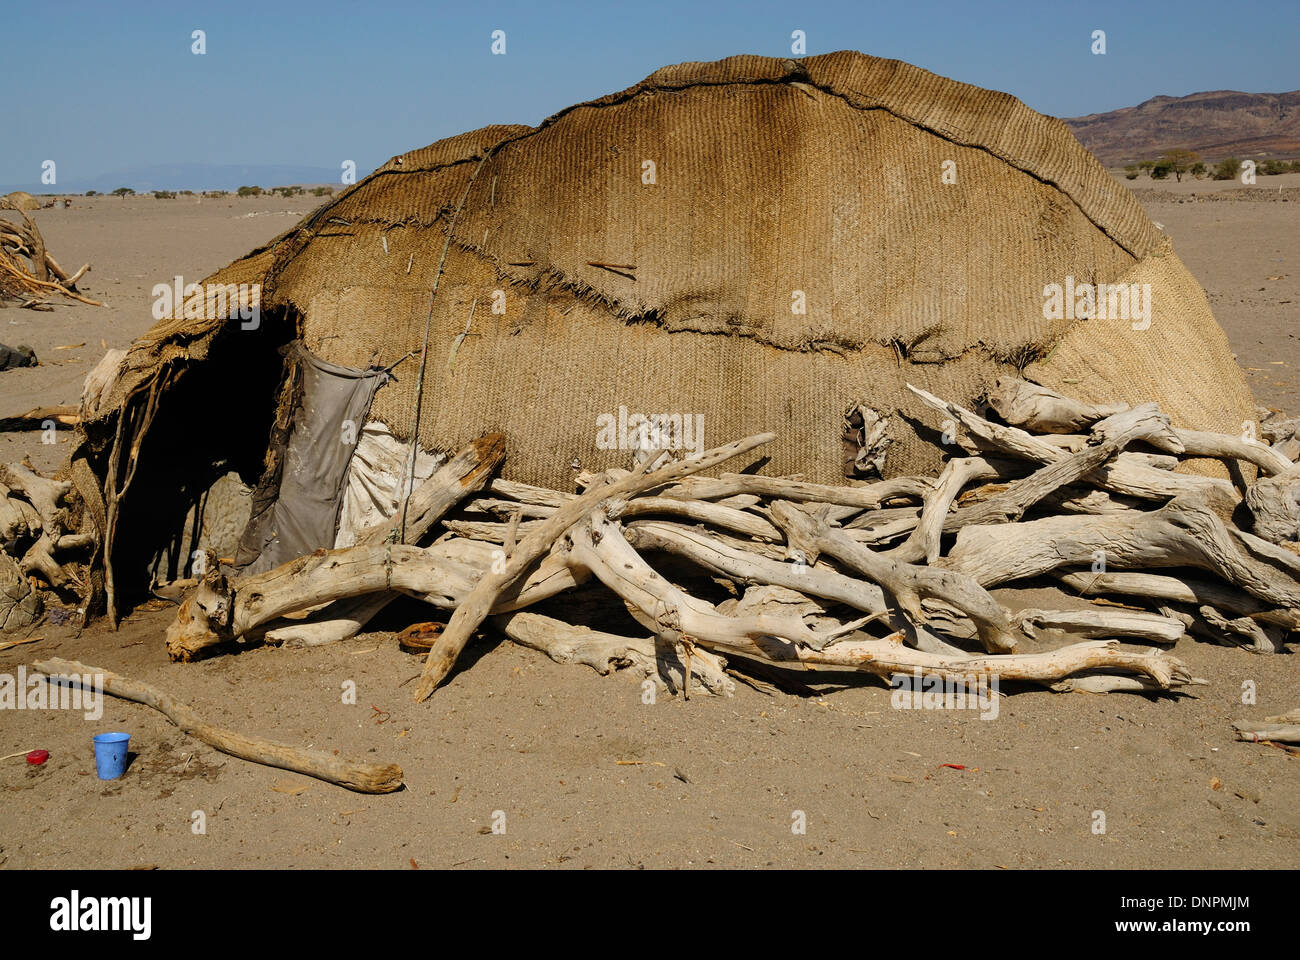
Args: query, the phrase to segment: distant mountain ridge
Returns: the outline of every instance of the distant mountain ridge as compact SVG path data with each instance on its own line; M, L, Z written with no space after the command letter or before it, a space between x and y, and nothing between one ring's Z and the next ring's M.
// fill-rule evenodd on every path
M1243 159L1300 158L1300 90L1283 93L1251 93L1223 90L1195 93L1184 97L1156 96L1136 106L1063 120L1082 144L1109 168L1156 158L1171 148L1193 149L1209 162L1233 155ZM129 167L89 178L71 178L50 186L31 181L0 186L0 194L22 189L33 194L101 192L106 194L123 185L141 193L157 190L234 190L243 185L272 186L319 184L341 185L339 169L282 164L213 164L194 162ZM358 180L369 171L357 170Z
M340 169L281 164L213 164L194 162L130 167L87 178L60 178L55 185L31 183L0 186L0 194L16 190L24 190L33 194L54 193L83 194L91 189L108 194L120 187L128 187L139 193L161 190L233 190L245 185L266 187L313 184L329 184L340 186ZM365 173L359 170L356 177L360 179Z
M1196 151L1206 160L1217 160L1232 155L1245 159L1300 158L1300 90L1273 94L1224 90L1196 93L1182 97L1157 96L1133 107L1063 120L1079 140L1106 166L1118 166L1157 158L1169 149L1184 148Z

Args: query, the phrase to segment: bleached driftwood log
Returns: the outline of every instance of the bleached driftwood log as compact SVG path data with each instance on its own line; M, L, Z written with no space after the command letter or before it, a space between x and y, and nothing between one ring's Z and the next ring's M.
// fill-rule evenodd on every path
M1164 500L1186 493L1201 492L1215 509L1228 516L1240 499L1232 484L1221 479L1161 470L1122 455L1099 467L1081 479L1087 483L1112 492L1148 499ZM1018 457L1042 464L1052 464L1066 455L1065 451L1042 437L1038 437L1018 428L995 424L962 407L908 384L907 388L934 409L952 418L966 430L975 453L995 452Z
M694 478L694 482L670 486L661 492L660 496L712 500L746 494L803 502L841 505L873 510L897 500L919 501L933 488L933 481L918 477L901 477L861 486L837 486L809 483L787 478L767 477L745 474L724 474L719 478Z
M1270 623L1288 630L1300 630L1300 610L1279 608L1241 591L1213 581L1190 577L1177 577L1155 574L1110 571L1102 573L1055 570L1050 574L1085 596L1101 596L1109 594L1177 602L1195 606L1208 605L1265 623Z
M526 536L540 527L543 521L538 519L521 522L504 522L461 520L449 520L444 521L443 526L448 533L455 537L495 544L505 544L512 534Z
M731 443L690 459L669 464L649 472L642 472L655 461L647 459L640 470L621 480L606 484L598 484L562 507L537 530L520 543L500 572L493 570L483 577L456 610L448 625L430 650L415 696L417 703L426 700L450 672L465 645L494 605L497 595L518 579L538 557L547 552L556 539L603 500L618 497L627 497L676 481L745 453L775 438L774 434L766 433Z
M443 609L455 609L465 600L484 573L464 564L442 543L425 548L383 544L319 551L260 574L233 580L218 572L210 573L193 593L182 602L167 632L166 649L173 660L191 660L214 646L237 639L286 614L343 598L396 591ZM514 591L503 591L494 597L494 607L502 611L527 605L577 585L563 560L545 559L530 565Z
M1064 396L1049 389L1014 377L1001 377L989 395L989 403L1007 423L1017 427L1049 433L1067 434L1090 427L1098 421L1129 409L1125 403L1092 405ZM1264 443L1226 434L1175 428L1174 432L1187 455L1228 460L1235 459L1253 463L1267 474L1277 474L1291 466L1290 461Z
M1086 610L1045 610L1030 608L1021 609L1011 616L1012 622L1031 638L1037 629L1056 629L1089 637L1104 637L1108 638L1135 637L1158 643L1174 643L1186 633L1185 625L1180 620L1146 612L1112 608L1093 608Z
M743 647L747 641L762 637L778 637L808 648L820 650L872 618L864 618L851 625L819 633L807 627L800 616L768 613L730 617L718 614L708 602L695 599L667 583L645 563L627 541L620 526L598 509L573 530L566 542L570 563L588 571L656 624L659 636L686 637L692 640L708 639Z
M1238 740L1254 742L1269 741L1283 743L1300 744L1300 708L1282 715L1266 717L1263 722L1244 720L1233 721L1233 726Z
M634 638L619 636L578 626L531 612L496 614L490 621L515 643L543 652L558 664L579 663L590 667L603 676L615 671L624 671L639 679L650 679L659 687L674 692L686 691L687 669L680 652L669 644L657 642L655 637ZM695 650L691 657L691 682L697 682L712 694L730 696L734 691L734 681L725 673L726 660L703 650Z
M864 512L842 527L845 535L856 542L866 545L885 545L902 538L909 538L915 533L923 512L914 507L900 507ZM833 525L834 511L823 508L811 509L815 505L806 503L798 506L816 515L819 520ZM909 555L919 555L922 544L918 544L909 551ZM938 520L937 507L932 512L932 518ZM903 543L891 549L901 549L907 544ZM894 557L909 562L905 556Z
M950 460L945 466L933 490L925 496L923 508L916 526L906 542L884 554L899 562L912 563L923 561L932 565L940 555L941 536L950 517L950 510L955 499L969 483L1005 477L1007 471L983 457L962 457Z
M874 584L845 576L821 564L778 561L743 549L701 529L660 521L638 521L625 527L625 537L635 549L668 551L686 557L705 569L747 585L772 584L843 603L869 614L882 614L888 610L883 590Z
M1267 475L1277 475L1295 466L1292 462L1266 444L1232 435L1176 428L1174 432L1183 444L1187 455L1228 460L1239 460L1253 464Z
M812 562L822 553L833 556L884 588L914 621L925 622L921 601L922 597L932 597L953 605L975 623L986 650L1004 653L1015 650L1016 640L1011 632L1006 610L973 580L962 572L902 563L874 552L852 541L841 531L829 527L782 500L772 504L773 518L787 533L787 542Z
M975 523L1001 522L1020 519L1028 509L1045 497L1068 485L1078 482L1111 460L1131 443L1140 440L1162 443L1181 451L1181 444L1172 433L1167 416L1160 413L1154 404L1145 404L1096 423L1086 445L1077 452L1064 454L1027 477L1013 482L997 495L961 511L952 520L952 527Z
M0 432L17 431L35 431L45 429L47 424L56 429L68 429L76 426L80 421L78 407L71 405L56 405L45 407L37 407L22 413L9 416L0 416Z
M1274 543L1293 542L1300 540L1300 467L1290 463L1286 470L1258 479L1247 488L1244 499L1251 513L1254 532L1259 536Z
M1207 634L1216 642L1230 641L1254 653L1269 654L1280 652L1283 646L1283 631L1276 627L1260 623L1248 617L1229 618L1209 605L1202 605L1197 611L1204 627L1193 618L1188 628Z
M1300 608L1300 583L1274 566L1256 558L1201 499L1180 496L1159 510L1131 515L1051 517L1023 523L962 528L951 552L938 563L940 567L966 574L985 587L1038 576L1061 567L1091 564L1100 556L1108 568L1129 569L1185 566L1208 570L1268 603L1287 608Z
M1129 405L1121 403L1098 405L1083 403L1017 377L1003 376L998 379L988 398L989 404L1007 424L1031 430L1057 434L1068 434L1091 427L1095 422L1127 410Z
M1103 694L1119 692L1140 693L1160 692L1169 689L1146 676L1103 674L1084 674L1070 677L1048 684L1049 688L1055 692L1077 692L1097 694ZM1199 678L1192 678L1185 681L1185 685L1204 685L1209 681Z

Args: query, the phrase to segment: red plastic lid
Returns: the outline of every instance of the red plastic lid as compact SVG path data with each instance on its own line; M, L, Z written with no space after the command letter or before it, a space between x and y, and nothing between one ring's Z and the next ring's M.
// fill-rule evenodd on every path
M47 750L39 749L29 752L26 756L26 760L28 764L35 765L41 765L48 759L49 753Z

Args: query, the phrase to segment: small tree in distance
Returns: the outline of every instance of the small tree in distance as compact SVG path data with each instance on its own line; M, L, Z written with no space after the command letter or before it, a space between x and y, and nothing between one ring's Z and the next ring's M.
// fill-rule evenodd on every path
M1181 176L1190 171L1195 164L1200 161L1199 155L1193 151L1179 148L1166 151L1159 162L1175 175L1176 181L1181 182Z

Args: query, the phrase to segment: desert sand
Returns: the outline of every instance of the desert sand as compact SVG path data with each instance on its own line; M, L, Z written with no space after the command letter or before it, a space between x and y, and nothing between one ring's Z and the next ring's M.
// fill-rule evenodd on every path
M886 687L869 677L822 674L816 697L770 696L740 685L734 698L668 698L646 705L636 682L554 662L489 635L470 648L450 682L423 706L410 701L421 661L399 651L391 632L428 613L413 604L394 605L382 627L340 644L305 651L260 648L191 665L168 663L161 641L173 608L159 601L133 613L118 631L40 625L37 642L0 653L0 674L48 655L83 660L166 688L219 724L363 759L400 762L408 788L392 796L360 796L319 781L236 760L191 740L149 708L110 700L95 723L67 711L5 711L0 717L0 755L38 747L51 751L46 765L0 761L0 866L13 867L658 867L689 866L1281 868L1300 864L1300 759L1277 748L1234 742L1230 720L1281 713L1300 705L1300 677L1293 654L1265 657L1185 639L1173 651L1211 684L1174 697L1059 695L1035 689L1008 690L993 721L977 712L895 710ZM0 309L0 342L33 346L42 366L0 373L1 414L78 399L84 376L108 347L122 348L151 325L150 289L178 274L195 281L289 227L317 202L314 198L97 198L32 214L63 265L94 264L81 287L105 308L60 303L52 313ZM1260 403L1299 414L1300 175L1261 177L1255 194L1235 182L1128 182L1203 286ZM129 730L136 757L123 779L96 780L91 734ZM28 456L41 469L54 470L67 455L67 434L50 446L35 433L0 435L0 462ZM1043 604L1040 592L1001 590L1005 602ZM357 685L356 705L343 704L340 690L349 679ZM1258 704L1242 706L1243 683L1255 686ZM807 833L791 831L802 811Z

